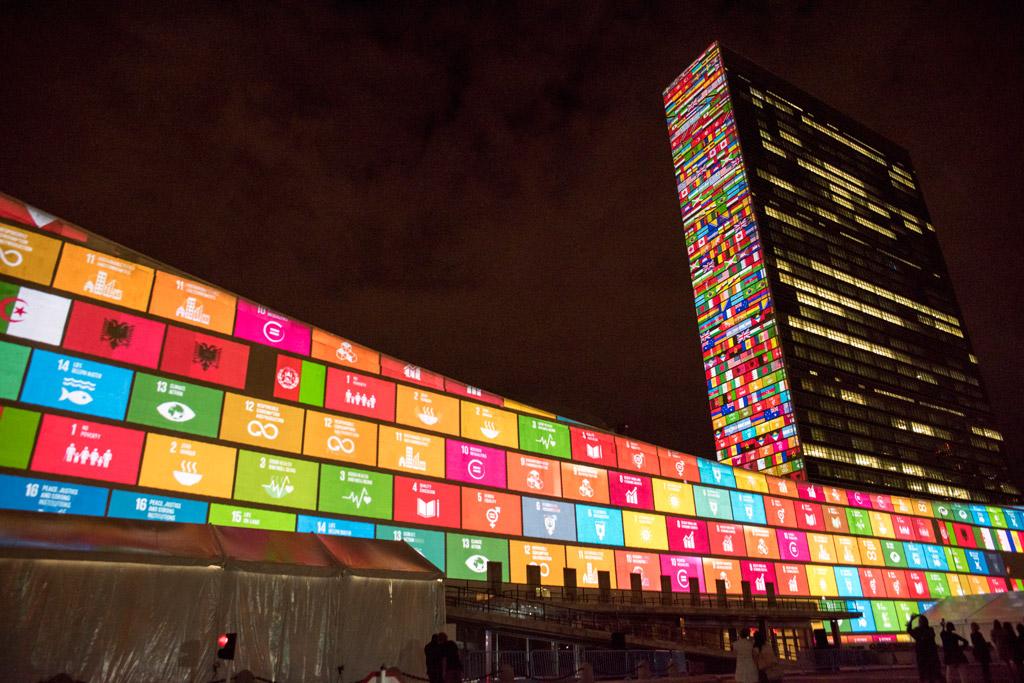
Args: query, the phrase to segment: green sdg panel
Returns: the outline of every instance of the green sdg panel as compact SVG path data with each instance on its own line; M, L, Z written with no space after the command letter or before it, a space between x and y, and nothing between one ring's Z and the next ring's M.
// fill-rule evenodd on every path
M203 436L216 437L218 433L223 395L221 391L173 379L160 377L140 372L136 374L127 416L128 420L146 425Z
M27 347L0 341L0 399L17 399L22 380L28 360L30 349Z
M287 513L214 503L210 505L209 520L210 524L225 526L242 527L295 532L296 514Z
M234 499L292 508L315 509L317 496L318 464L290 457L241 450L239 452Z
M487 562L502 562L502 581L509 582L509 548L507 539L501 539L448 533L447 538L447 574L448 578L485 581L487 577Z
M0 406L0 466L22 469L27 468L40 417L39 413L6 406Z
M377 525L376 538L383 540L402 541L408 544L422 556L442 571L445 571L445 534L440 531L383 525Z
M546 420L520 415L518 419L520 449L528 451L567 459L571 458L570 434L567 426Z
M393 481L392 475L371 471L324 464L321 468L319 510L346 515L382 519L392 519Z

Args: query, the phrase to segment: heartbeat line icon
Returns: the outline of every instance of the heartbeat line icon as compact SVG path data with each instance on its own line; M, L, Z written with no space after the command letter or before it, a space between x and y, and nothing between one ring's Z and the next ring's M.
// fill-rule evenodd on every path
M372 497L364 486L358 493L353 491L344 496L343 495L343 500L351 501L358 510L364 504L370 504L372 501Z
M546 435L537 439L538 443L539 443L547 449L553 448L557 443L556 439L550 435Z

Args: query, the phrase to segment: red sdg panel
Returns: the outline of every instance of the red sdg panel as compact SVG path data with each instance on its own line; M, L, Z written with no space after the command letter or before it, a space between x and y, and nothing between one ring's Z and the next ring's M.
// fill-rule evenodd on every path
M331 409L392 422L395 417L395 404L396 388L394 383L332 367L328 368L325 407Z
M710 552L706 522L697 520L675 517L668 517L666 521L669 546L671 550L699 554L705 554Z
M460 486L430 482L400 476L396 476L394 482L394 520L424 525L460 528Z
M650 510L654 510L653 491L650 478L631 474L611 471L609 475L609 482L610 500L613 505L632 508Z
M163 357L160 366L162 370L204 381L240 389L245 387L249 352L249 346L196 331L169 326L167 332Z
M395 378L444 391L444 378L440 375L403 361L386 356L381 356L381 375Z
M68 349L127 363L152 368L157 366L163 341L165 324L148 319L76 300L73 306L63 346Z
M35 471L127 484L135 484L140 463L143 439L143 432L83 420L50 415L44 415L33 458L31 469Z
M660 469L662 476L669 477L680 480L701 483L696 456L658 447L658 456L660 463Z
M574 426L570 426L571 451L573 460L590 464L611 467L616 466L616 451L614 438L608 434L580 428Z
M462 529L513 536L522 536L521 514L522 515L520 497L514 494L494 492L462 487Z
M618 467L643 473L656 475L660 473L656 446L619 437L615 437Z

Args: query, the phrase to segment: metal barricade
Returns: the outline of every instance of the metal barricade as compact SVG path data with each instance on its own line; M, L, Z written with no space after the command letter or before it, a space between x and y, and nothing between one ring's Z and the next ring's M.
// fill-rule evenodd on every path
M574 651L569 650L535 650L530 653L530 665L531 677L535 679L545 679L566 678L574 675L577 668Z
M531 670L530 661L525 651L519 651L510 650L497 652L497 659L495 671L500 673L501 669L506 665L511 666L516 678L531 678Z

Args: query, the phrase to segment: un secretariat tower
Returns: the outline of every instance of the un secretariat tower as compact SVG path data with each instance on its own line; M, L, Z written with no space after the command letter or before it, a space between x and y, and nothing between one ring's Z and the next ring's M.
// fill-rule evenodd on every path
M943 257L907 152L739 56L714 43L664 91L664 99L693 286L718 459L734 465L858 488L977 501L1014 501L1021 491L1012 483Z

